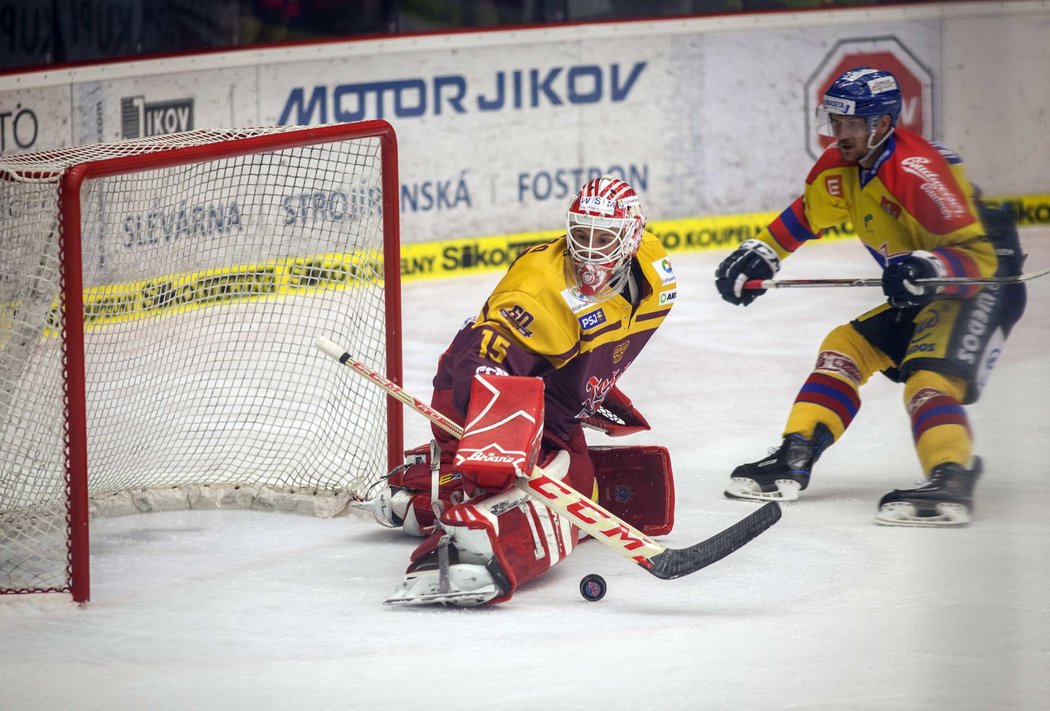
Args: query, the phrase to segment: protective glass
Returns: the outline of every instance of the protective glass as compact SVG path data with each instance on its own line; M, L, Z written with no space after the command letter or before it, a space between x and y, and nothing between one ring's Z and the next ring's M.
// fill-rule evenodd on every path
M818 134L834 138L870 136L874 131L878 116L864 116L848 115L831 111L826 105L821 105L816 110L816 125Z

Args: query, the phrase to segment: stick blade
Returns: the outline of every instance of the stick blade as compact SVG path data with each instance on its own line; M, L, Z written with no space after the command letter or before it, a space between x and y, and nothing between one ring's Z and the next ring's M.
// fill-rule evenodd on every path
M772 500L745 518L708 539L687 548L677 549L668 548L650 559L651 566L647 568L655 577L666 580L682 577L697 571L727 556L740 548L769 528L781 518L782 512L778 503Z

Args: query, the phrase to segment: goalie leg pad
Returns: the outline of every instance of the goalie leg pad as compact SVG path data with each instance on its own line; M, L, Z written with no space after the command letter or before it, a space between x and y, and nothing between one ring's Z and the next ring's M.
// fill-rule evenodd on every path
M449 508L441 517L442 530L435 533L415 550L405 576L390 602L416 604L437 603L459 605L495 604L509 600L520 585L538 576L565 558L577 545L579 531L549 509L529 498L517 489L513 488L502 492L481 495L475 499ZM562 479L568 472L570 455L562 450L543 467L549 476ZM448 590L441 591L440 543L444 535L448 535ZM493 594L487 596L477 591L482 589Z
M665 535L673 529L674 520L675 491L670 457L666 448L657 446L633 446L629 447L593 447L588 449L594 466L599 504L646 534L652 536Z

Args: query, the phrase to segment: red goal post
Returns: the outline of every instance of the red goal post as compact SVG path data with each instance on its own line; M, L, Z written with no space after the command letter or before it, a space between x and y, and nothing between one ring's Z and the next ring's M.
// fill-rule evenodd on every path
M0 593L70 592L76 602L89 599L89 521L92 516L186 508L247 508L303 511L325 516L337 514L403 458L402 406L332 365L311 345L318 332L344 338L396 383L402 381L397 149L395 132L384 120L316 127L263 127L209 130L0 158Z

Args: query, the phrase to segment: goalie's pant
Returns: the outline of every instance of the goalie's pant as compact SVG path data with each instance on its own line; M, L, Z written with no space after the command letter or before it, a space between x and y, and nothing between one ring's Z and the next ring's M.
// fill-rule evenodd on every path
M923 307L896 310L885 303L829 333L821 346L816 365L795 399L783 434L799 433L811 437L818 422L826 426L837 441L849 426L861 406L860 388L875 372L882 372L893 381L905 383L904 401L909 415L916 452L925 473L948 461L966 466L972 454L972 432L963 406L976 401L995 364L1012 327L1024 312L1025 292L1023 284L1001 288L986 288L970 299L938 299Z

